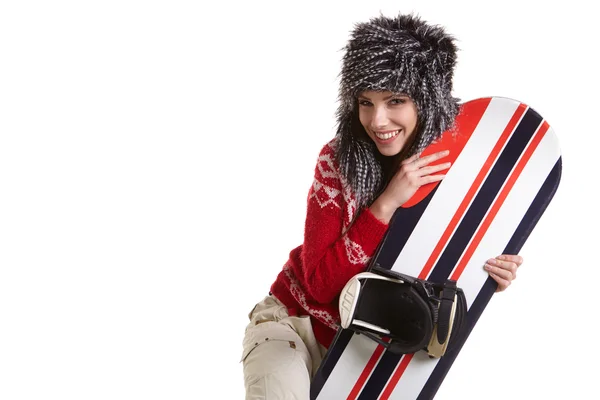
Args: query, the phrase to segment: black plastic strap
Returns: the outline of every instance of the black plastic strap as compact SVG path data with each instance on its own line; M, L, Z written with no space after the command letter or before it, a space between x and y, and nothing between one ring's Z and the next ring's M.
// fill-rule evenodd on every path
M447 339L450 328L450 321L453 305L457 290L456 282L452 280L447 280L443 288L441 295L441 302L439 310L437 330L437 338L439 343L445 343Z

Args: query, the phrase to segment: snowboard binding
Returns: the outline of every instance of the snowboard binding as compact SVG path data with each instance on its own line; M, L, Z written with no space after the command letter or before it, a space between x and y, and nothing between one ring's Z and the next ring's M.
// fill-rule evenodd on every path
M364 335L380 344L395 354L408 354L423 350L427 352L431 358L439 358L451 349L465 326L467 308L464 293L452 279L442 283L434 283L382 268L376 265L370 271L358 274L349 281L341 292L339 305L341 321L341 327Z

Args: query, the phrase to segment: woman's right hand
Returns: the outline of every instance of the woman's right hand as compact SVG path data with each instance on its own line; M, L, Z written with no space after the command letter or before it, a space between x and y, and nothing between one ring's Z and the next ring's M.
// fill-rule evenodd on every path
M441 180L446 176L443 174L434 174L440 171L448 169L451 164L450 162L433 165L428 165L444 157L446 157L449 153L448 149L440 152L432 154L422 158L417 158L417 154L401 162L400 167L388 184L386 188L370 207L371 212L379 219L388 224L395 211L410 199L414 195L418 188L426 184L436 182Z

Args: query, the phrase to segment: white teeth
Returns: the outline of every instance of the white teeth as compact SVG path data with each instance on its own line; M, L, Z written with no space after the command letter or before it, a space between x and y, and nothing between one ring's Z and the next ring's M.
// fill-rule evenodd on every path
M389 133L379 133L375 132L376 137L382 140L386 140L398 135L399 131L398 129L397 131L396 131Z

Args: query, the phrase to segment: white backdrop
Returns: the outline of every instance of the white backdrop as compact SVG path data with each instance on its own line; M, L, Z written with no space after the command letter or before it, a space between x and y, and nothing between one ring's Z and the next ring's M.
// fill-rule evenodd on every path
M415 11L428 21L446 26L459 40L460 52L454 94L464 100L493 95L522 99L547 118L559 136L563 152L563 177L557 195L521 252L526 260L510 290L494 297L438 393L437 399L590 398L597 396L591 367L599 354L592 326L597 304L594 285L600 277L595 252L599 214L591 192L597 181L598 128L592 120L597 114L598 64L592 60L599 39L592 7L579 0L546 5L540 1L358 1L250 2L239 0L201 5L194 1L22 1L0 3L0 399L242 399L244 394L239 357L247 313L267 292L291 249L302 242L306 199L319 149L334 133L340 52L354 23L380 14Z

